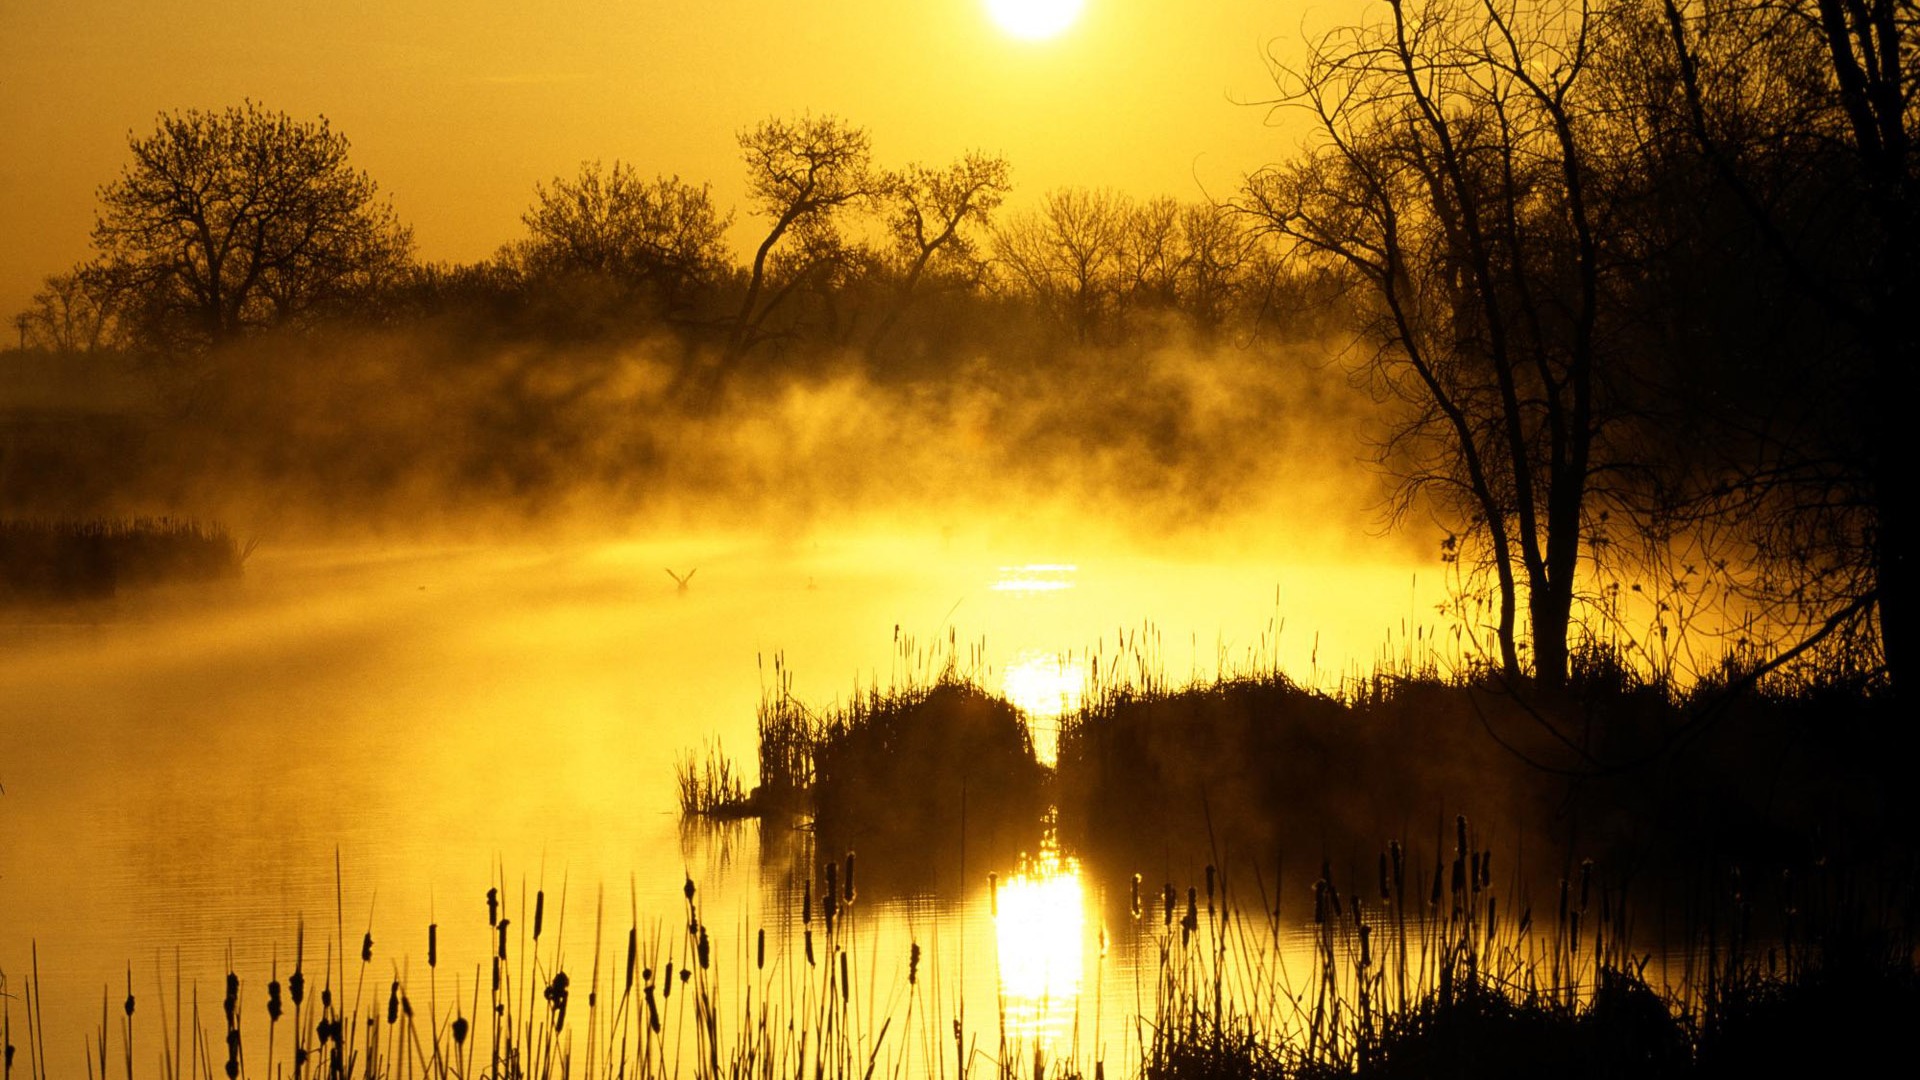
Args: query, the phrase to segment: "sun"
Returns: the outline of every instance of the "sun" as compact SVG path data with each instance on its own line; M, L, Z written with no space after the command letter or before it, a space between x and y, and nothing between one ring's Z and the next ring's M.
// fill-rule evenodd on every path
M994 22L1011 35L1028 40L1041 40L1053 37L1067 29L1080 13L1084 0L985 0L985 5Z

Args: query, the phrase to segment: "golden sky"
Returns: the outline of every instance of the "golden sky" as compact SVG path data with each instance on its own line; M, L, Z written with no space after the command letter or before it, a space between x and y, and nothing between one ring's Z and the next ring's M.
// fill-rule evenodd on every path
M1297 55L1302 28L1360 8L1364 0L1329 0L1316 6L1255 0L1088 0L1075 26L1054 40L1018 42L989 20L982 0L570 0L542 3L499 0L68 0L0 0L0 313L19 312L44 277L86 257L96 191L123 167L129 130L145 136L162 110L221 107L248 98L298 116L326 115L353 143L353 162L371 173L415 231L420 256L432 260L475 260L516 236L535 182L574 172L583 159L626 159L643 171L711 181L722 208L743 201L734 133L775 113L835 113L870 129L878 162L945 161L972 147L1006 154L1021 199L1060 185L1109 186L1135 195L1228 196L1241 174L1279 156L1295 139L1266 126L1266 109L1244 105L1272 94L1266 54Z

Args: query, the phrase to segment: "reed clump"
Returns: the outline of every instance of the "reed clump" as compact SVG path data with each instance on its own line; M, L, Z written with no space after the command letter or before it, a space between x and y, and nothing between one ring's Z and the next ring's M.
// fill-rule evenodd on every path
M0 520L0 602L28 603L111 599L123 590L170 582L208 581L238 576L248 553L221 525L164 517L139 517L107 520Z
M746 790L736 768L716 741L708 745L703 753L690 752L674 767L679 806L683 815L723 820L731 820L751 816L758 811L756 801Z

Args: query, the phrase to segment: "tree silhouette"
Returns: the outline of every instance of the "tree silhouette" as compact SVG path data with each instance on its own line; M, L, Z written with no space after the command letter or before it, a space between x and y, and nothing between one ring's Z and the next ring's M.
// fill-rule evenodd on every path
M290 323L339 303L369 297L407 265L412 237L377 196L376 183L347 163L348 142L323 119L302 122L249 102L220 112L188 111L162 116L153 135L128 140L133 159L117 180L104 187L94 234L99 272L111 280L125 317L143 345L168 350L216 346L253 329Z
M1819 385L1808 390L1802 378L1779 379L1773 394L1747 392L1719 430L1745 457L1724 461L1706 477L1706 513L1738 514L1763 568L1755 594L1770 610L1795 609L1825 631L1841 621L1876 615L1880 660L1896 688L1910 663L1912 622L1906 500L1909 406L1902 376L1920 363L1920 159L1915 156L1914 57L1920 54L1920 26L1911 3L1900 0L1662 0L1659 12L1684 134L1757 233L1756 255L1782 279L1770 303L1808 310L1821 360ZM1806 370L1806 357L1762 349L1748 355L1749 376Z
M1015 217L996 232L995 251L1001 267L1016 288L1023 290L1073 330L1077 340L1085 343L1095 338L1118 302L1129 208L1125 199L1111 191L1065 188L1047 193L1038 209Z
M819 260L843 251L833 216L842 208L871 196L877 187L870 160L870 141L867 132L832 116L766 120L738 136L748 172L748 194L752 205L772 222L753 259L746 289L726 343L724 362L730 368L756 343L769 314L780 305ZM766 295L772 255L790 233L802 239L800 263L788 266L781 282L770 297Z
M976 242L968 230L984 226L1011 188L1008 163L1002 157L976 153L967 154L943 170L915 164L887 176L881 184L889 236L898 263L896 295L869 339L869 350L877 348L913 300L930 270L945 267L966 286L977 282L983 269Z
M1606 460L1605 354L1596 335L1605 281L1594 187L1599 123L1586 102L1596 27L1584 5L1493 0L1391 0L1385 20L1336 32L1318 43L1288 100L1311 113L1319 143L1300 159L1252 178L1245 207L1308 257L1336 262L1365 283L1373 299L1367 330L1378 347L1372 372L1378 393L1401 406L1381 454L1400 476L1397 506L1402 512L1425 494L1482 553L1497 586L1496 636L1502 670L1515 681L1523 674L1517 608L1524 592L1535 679L1549 690L1567 681L1569 629L1583 534L1594 525L1594 478L1620 463Z
M609 170L597 162L584 163L576 179L555 178L551 185L536 185L535 203L522 218L533 235L519 253L527 269L534 274L599 276L642 294L658 311L671 315L685 309L700 290L710 288L727 273L730 262L723 237L731 216L716 212L707 186L684 183L677 176L645 181L629 166L616 160Z

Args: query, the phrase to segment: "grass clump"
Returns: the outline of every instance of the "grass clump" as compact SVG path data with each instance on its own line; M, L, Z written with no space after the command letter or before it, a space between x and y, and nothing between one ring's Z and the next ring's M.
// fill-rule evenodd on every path
M683 815L728 820L751 816L756 812L756 801L745 789L731 761L716 742L706 748L704 755L690 751L675 767L675 776L680 808Z

